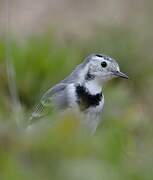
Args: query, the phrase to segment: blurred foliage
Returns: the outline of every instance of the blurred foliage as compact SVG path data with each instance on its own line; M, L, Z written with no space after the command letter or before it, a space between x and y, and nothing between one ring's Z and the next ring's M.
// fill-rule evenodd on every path
M56 41L52 33L47 33L40 36L33 36L21 41L12 36L9 45L9 55L14 65L16 75L15 78L22 109L22 117L26 122L26 118L44 91L54 84L58 82L71 72L74 67L84 59L89 53L98 52L107 54L115 58L119 63L123 72L128 72L130 79L127 81L115 79L107 83L106 87L104 87L105 101L105 106L103 114L103 121L98 128L96 133L93 137L89 136L78 129L76 122L72 116L63 117L63 121L58 121L52 129L49 125L42 125L34 124L35 130L29 131L17 126L16 121L16 115L12 110L12 103L8 86L5 57L7 51L5 42L1 38L0 45L0 89L1 93L0 110L0 179L49 179L60 180L58 179L75 180L99 180L103 179L108 180L123 180L153 180L153 148L152 141L153 137L152 124L152 119L153 115L152 111L153 101L152 102L153 78L152 53L142 38L136 33L127 29L123 29L115 27L110 28L97 31L95 36L85 40L79 40L67 37L62 41ZM51 124L51 117L46 117L49 118L43 121Z

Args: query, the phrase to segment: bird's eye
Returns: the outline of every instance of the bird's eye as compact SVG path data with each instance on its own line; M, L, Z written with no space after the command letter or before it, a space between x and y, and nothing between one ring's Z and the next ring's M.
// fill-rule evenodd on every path
M107 64L104 60L101 64L101 65L103 68L107 67Z

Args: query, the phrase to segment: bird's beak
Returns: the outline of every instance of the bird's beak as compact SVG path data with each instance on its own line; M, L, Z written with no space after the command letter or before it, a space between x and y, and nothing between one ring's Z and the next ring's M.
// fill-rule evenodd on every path
M115 75L115 76L123 78L128 79L128 75L125 74L119 71L112 71L113 75Z

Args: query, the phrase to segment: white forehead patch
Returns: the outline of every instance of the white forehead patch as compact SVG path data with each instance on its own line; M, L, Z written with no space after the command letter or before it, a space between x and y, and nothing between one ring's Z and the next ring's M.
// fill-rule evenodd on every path
M119 65L116 63L115 62L114 67L116 67L116 70L119 71L120 71Z
M95 60L99 61L104 60L104 58L99 56L96 56L96 55L92 58Z
M117 63L117 71L120 71L119 65Z

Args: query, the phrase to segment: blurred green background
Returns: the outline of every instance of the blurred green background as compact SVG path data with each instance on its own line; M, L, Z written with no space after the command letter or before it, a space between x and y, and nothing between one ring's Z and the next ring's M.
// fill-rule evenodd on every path
M153 2L149 0L134 1L130 0L117 1L91 0L78 1L70 0L26 0L0 1L0 91L1 95L0 102L0 179L17 180L25 179L68 180L153 180L153 174L153 94L153 25L152 21L153 13ZM71 116L67 117L63 117L63 121L59 123L53 128L49 128L44 125L37 128L38 124L35 124L36 131L27 132L24 128L24 124L27 120L35 105L39 100L41 96L48 88L61 80L70 73L75 66L81 62L88 55L94 52L107 54L114 58L119 62L121 69L129 75L130 79L127 81L115 79L107 83L103 90L105 97L105 105L103 115L103 123L100 124L94 136L90 137L81 133L76 127L75 120ZM48 117L47 121L43 119L46 123L52 123L54 117Z

